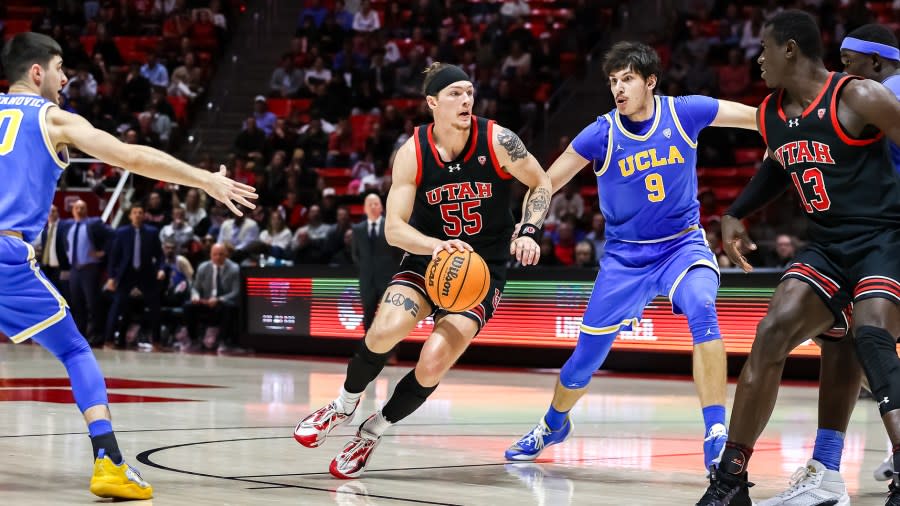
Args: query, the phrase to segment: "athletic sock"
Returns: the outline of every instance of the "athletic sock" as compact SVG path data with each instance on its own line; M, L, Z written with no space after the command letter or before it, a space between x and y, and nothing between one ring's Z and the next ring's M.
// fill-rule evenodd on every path
M825 468L834 471L839 471L844 443L844 433L838 431L827 429L818 429L817 432L813 454L813 459L823 464Z
M705 426L705 434L709 434L711 428L717 424L725 425L725 417L726 411L724 405L710 405L702 408L702 413Z
M339 396L335 401L336 410L345 414L351 414L355 409L361 397L362 392L356 393L351 393L342 387Z
M114 464L118 465L122 463L123 459L114 434L110 420L101 419L90 423L88 427L95 459L99 457L101 449L111 460Z
M565 412L558 411L551 405L544 417L544 422L551 430L556 431L563 427L567 418L569 411L563 411Z
M379 437L393 424L385 419L381 411L379 411L369 418L361 425L361 429L369 433Z

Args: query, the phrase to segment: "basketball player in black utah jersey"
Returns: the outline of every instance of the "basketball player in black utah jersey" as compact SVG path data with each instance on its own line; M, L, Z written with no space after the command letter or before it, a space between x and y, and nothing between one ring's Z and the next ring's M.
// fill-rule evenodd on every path
M417 128L413 136L399 149L394 161L392 186L387 200L385 230L387 242L406 251L398 272L387 288L373 323L348 366L346 380L337 399L304 419L296 426L294 438L306 447L318 447L334 428L351 420L366 386L379 375L391 350L422 320L433 313L435 326L425 343L416 367L399 381L387 403L361 425L356 435L329 465L331 474L340 478L355 478L363 472L384 431L419 408L496 310L505 282L505 264L511 253L524 265L535 265L540 255L536 237L549 206L551 184L548 176L514 133L486 119L473 117L474 87L469 77L457 66L434 63L427 69L423 92L435 122ZM490 271L490 288L484 300L470 311L450 314L438 308L427 296L424 281L425 268L438 251L475 250L486 260ZM510 209L510 185L514 177L531 189L517 238L510 243L514 225Z
M723 243L736 264L749 271L750 267L737 248L740 243L752 245L739 218L764 205L785 176L794 184L809 219L809 247L799 254L778 285L765 318L760 322L753 348L740 377L733 406L728 442L699 506L750 505L746 468L754 445L772 413L786 357L791 350L810 337L828 333L833 327L851 327L853 343L859 360L877 399L880 413L896 451L900 442L900 363L895 346L900 327L900 181L888 156L884 137L900 143L900 102L880 83L827 71L822 61L821 35L813 18L804 12L788 10L780 13L764 24L762 35L763 51L759 59L764 80L775 91L761 104L758 114L759 129L768 146L768 160L725 216L722 223ZM848 375L831 382L845 390L844 402L853 404L860 381L848 366ZM900 492L895 479L887 505L900 505ZM844 310L851 301L853 305L852 323Z

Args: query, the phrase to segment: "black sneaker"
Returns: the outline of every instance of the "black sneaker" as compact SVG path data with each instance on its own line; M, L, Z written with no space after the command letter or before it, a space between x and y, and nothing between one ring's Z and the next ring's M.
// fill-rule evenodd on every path
M695 506L752 506L752 501L749 495L749 488L754 484L747 482L747 473L745 472L740 475L733 475L717 469L716 466L711 466L712 470L710 474L710 484L705 493Z
M890 492L884 506L900 506L900 479L898 479L898 475L894 473L893 477L893 481L889 484L889 488Z

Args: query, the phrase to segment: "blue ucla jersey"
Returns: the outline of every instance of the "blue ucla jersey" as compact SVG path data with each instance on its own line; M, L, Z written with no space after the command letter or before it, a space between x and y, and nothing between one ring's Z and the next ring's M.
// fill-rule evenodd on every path
M887 78L882 84L885 85L900 101L900 75L894 75ZM900 172L900 147L892 142L888 141L891 159L896 169Z
M678 97L654 96L655 108L654 116L645 122L633 123L614 110L598 118L596 122L584 129L572 142L572 146L582 157L595 162L601 210L606 220L606 239L632 242L651 242L671 237L686 229L699 225L699 203L697 199L696 153L698 132L713 121L718 111L718 100L698 96Z
M66 150L59 156L51 144L45 122L46 112L54 103L36 95L14 95L0 94L0 172L3 176L3 190L0 194L0 230L16 231L22 233L25 241L33 242L45 225L56 188L57 181L67 165L68 156Z

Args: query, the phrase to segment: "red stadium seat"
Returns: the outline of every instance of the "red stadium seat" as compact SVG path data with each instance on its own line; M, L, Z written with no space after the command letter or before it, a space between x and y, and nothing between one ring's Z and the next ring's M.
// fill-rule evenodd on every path
M742 165L747 164L755 164L762 161L765 150L762 148L736 148L734 151L735 163Z
M339 187L344 187L345 194L347 185L351 180L351 169L348 168L332 167L330 168L322 168L316 169L317 174L324 180L326 187L332 187L336 189Z
M5 38L8 39L19 33L31 31L31 21L27 19L9 19L4 21L4 30Z
M93 49L96 43L96 35L84 35L80 37L80 41L86 53L89 55L93 54Z
M372 126L379 121L380 116L376 115L361 114L350 116L350 124L352 135L353 150L360 152L365 150L366 139L370 134L372 130Z
M179 124L184 125L187 123L187 112L188 100L186 97L178 96L167 96L167 100L173 108L175 114L175 118Z

